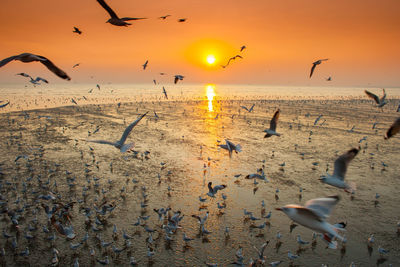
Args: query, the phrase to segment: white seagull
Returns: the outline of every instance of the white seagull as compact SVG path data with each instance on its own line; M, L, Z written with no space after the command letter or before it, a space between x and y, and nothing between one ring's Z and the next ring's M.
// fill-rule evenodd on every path
M313 65L311 69L310 75L310 79L311 78L315 69L317 65L321 64L323 61L327 61L329 59L322 59L318 60L312 63Z
M327 174L326 176L322 176L320 179L321 182L340 188L341 188L348 192L354 192L355 188L355 185L350 185L344 182L345 175L349 164L359 152L359 149L353 148L337 158L335 161L334 166L334 170L333 175Z
M265 138L267 138L273 136L273 135L280 136L280 134L276 132L276 129L280 113L280 109L278 109L274 114L270 122L270 128L263 131L264 132L266 133L264 137Z
M281 208L275 209L282 211L292 220L306 227L318 232L325 234L330 234L336 237L342 241L345 239L338 234L338 230L343 230L332 225L325 221L329 216L333 208L339 200L339 196L329 196L329 197L313 199L306 202L305 206L301 206L293 204L287 205Z
M132 149L134 144L135 143L124 144L128 136L132 130L148 112L147 112L142 115L141 115L133 122L127 127L122 135L121 139L115 142L108 141L104 140L86 140L89 142L97 143L102 144L106 144L114 146L119 149L120 149L121 152L125 152Z
M388 103L386 100L386 94L385 89L381 89L383 90L383 94L382 98L380 98L376 95L366 90L365 91L365 92L369 98L373 99L376 103L379 106L377 107L382 107Z
M4 66L5 65L14 60L18 60L22 62L27 63L38 61L47 67L48 69L59 77L63 79L70 80L70 78L64 71L60 69L55 65L50 60L45 57L42 56L29 53L23 53L18 55L17 55L6 58L0 61L0 67Z
M119 18L115 12L110 8L104 0L97 0L97 1L109 14L111 18L106 22L116 26L127 26L132 24L125 22L127 21L136 20L140 20L145 19L147 18L137 18L127 17Z

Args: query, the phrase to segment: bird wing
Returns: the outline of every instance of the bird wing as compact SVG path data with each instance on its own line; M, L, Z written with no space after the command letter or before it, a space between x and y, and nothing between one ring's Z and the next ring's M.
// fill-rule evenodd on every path
M311 69L310 75L310 79L311 78L315 68L317 65L316 63L313 63L313 65Z
M5 65L13 60L14 60L18 59L19 55L15 56L12 56L4 59L0 61L0 67L4 66Z
M275 113L273 117L270 122L270 129L274 131L276 131L276 129L280 113L280 109L278 109Z
M180 77L175 76L174 80L174 84L176 84L178 82L179 78Z
M40 77L38 77L34 80L37 82L44 81L42 82L48 83L48 81Z
M335 161L334 165L334 169L333 176L335 176L344 180L345 175L347 170L347 168L351 160L358 154L359 150L360 149L353 148L337 158Z
M104 0L97 0L98 3L108 12L112 19L113 18L119 19L117 15L107 4Z
M103 140L85 140L88 142L103 144L107 144L109 145L116 146L116 143L114 142Z
M168 96L166 91L164 87L163 88L163 92L166 98L167 100L168 98Z
M252 112L255 105L254 103L251 108L250 107L249 112Z
M366 95L372 99L378 104L380 103L380 101L378 96L366 90L365 89L365 93L368 94Z
M339 196L335 195L337 196L330 196L323 198L312 199L306 202L305 207L306 208L311 211L317 216L322 219L326 219L330 214L334 206L338 203L339 199Z
M136 18L128 17L125 17L121 18L121 20L126 21L137 20L141 20L146 19L148 18Z
M400 116L392 125L388 130L386 134L385 140L386 139L388 139L400 131Z
M242 108L249 112L248 108L244 106L239 106Z
M126 128L120 140L116 142L122 146L125 142L128 136L132 130L140 121L148 112L145 113L141 115L133 122Z
M214 193L217 193L218 190L221 190L225 188L227 186L225 185L217 185L216 187L215 185L213 189Z
M382 102L385 100L387 95L386 96L386 92L384 88L382 89L383 91L383 95L381 99Z
M72 79L62 70L56 66L48 59L44 57L43 56L44 60L38 60L44 65L51 71L59 77L63 79L70 80Z
M5 107L10 104L10 102L7 102L7 103L0 105L0 109L1 108Z

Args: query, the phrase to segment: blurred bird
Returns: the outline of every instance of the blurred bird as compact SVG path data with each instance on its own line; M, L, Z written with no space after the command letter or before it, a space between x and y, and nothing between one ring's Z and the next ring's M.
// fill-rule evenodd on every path
M310 78L311 78L315 69L317 65L321 64L323 61L327 61L329 59L322 59L318 60L312 63L313 64L311 70L310 74Z
M400 117L396 119L396 120L389 129L388 129L384 138L387 139L389 139L390 138L396 134L400 131Z
M382 107L388 103L386 100L386 94L385 89L381 89L383 90L383 94L382 98L380 98L376 95L366 90L364 91L367 95L367 96L375 101L378 106L379 107L381 108Z
M80 28L74 27L74 31L73 32L78 34L80 35L83 33L78 29Z

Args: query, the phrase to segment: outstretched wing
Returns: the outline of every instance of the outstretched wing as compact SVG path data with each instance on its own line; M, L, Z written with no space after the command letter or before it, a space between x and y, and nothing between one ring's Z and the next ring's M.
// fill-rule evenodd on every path
M366 95L372 99L378 104L380 103L380 101L378 96L366 90L365 89L365 93L368 94Z
M351 160L358 154L359 150L360 149L353 148L337 158L335 161L334 165L334 169L333 176L335 176L344 180L345 175L347 170L347 168Z
M311 69L310 75L310 79L311 78L315 68L317 65L318 64L313 63L313 65Z
M63 79L70 80L72 79L62 70L55 65L48 59L44 57L40 56L41 57L45 59L46 60L41 60L39 61L43 64L51 71L59 77Z
M111 17L111 18L115 18L119 19L115 12L110 8L104 0L97 0L98 3L108 12Z
M249 112L249 109L248 108L244 106L239 106L242 108Z
M132 130L140 121L148 112L147 112L140 116L126 128L121 138L118 142L121 146L124 144L128 136Z
M277 124L279 117L280 113L280 109L278 109L275 113L273 117L270 122L270 130L276 131Z
M385 100L387 95L386 96L386 92L384 88L382 89L383 91L383 95L381 99L382 102Z
M121 18L121 20L126 21L137 20L141 20L146 19L148 18L136 18L128 17L125 17Z
M400 116L392 125L388 130L386 134L385 139L388 139L400 131Z
M114 142L103 140L85 140L88 142L103 144L107 144L109 145L116 146L116 143Z
M254 103L248 111L251 112L253 111L255 105Z
M327 196L329 197L313 199L306 202L305 207L306 208L310 210L316 215L321 218L324 219L328 218L333 208L338 202L339 200L339 196Z
M4 59L0 61L0 67L1 67L7 64L13 60L19 59L17 58L20 56L16 55L18 56L12 56Z

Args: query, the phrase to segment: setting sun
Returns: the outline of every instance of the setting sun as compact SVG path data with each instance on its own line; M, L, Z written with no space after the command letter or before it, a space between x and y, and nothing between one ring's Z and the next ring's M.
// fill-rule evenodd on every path
M206 61L207 59L207 63L211 65L215 63L216 59L214 55L208 55Z

